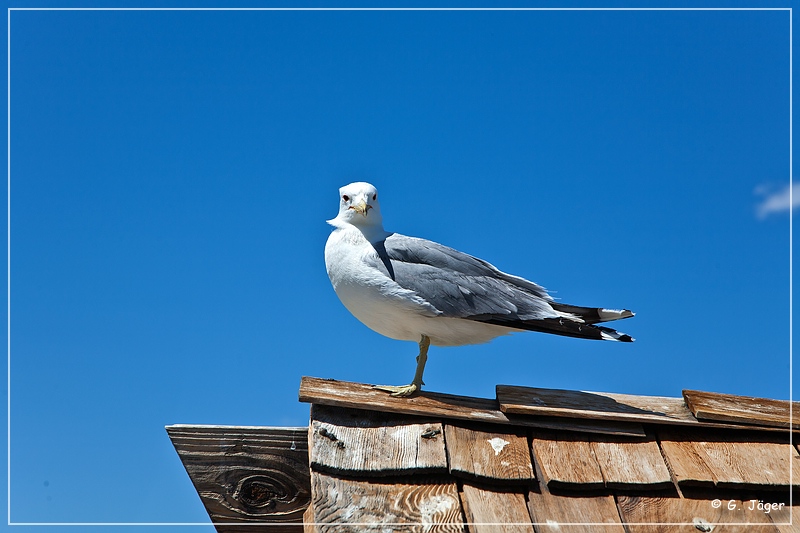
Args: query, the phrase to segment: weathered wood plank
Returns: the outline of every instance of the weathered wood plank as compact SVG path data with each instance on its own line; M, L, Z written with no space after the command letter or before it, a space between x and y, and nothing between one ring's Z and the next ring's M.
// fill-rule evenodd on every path
M312 472L312 505L318 533L362 532L368 531L439 532L464 532L460 501L456 484L450 479L420 476L383 482L379 480L363 481L339 478L320 472Z
M549 487L569 486L576 489L597 488L603 486L604 482L603 476L590 443L585 436L572 433L537 430L532 433L531 446L534 459L541 470L542 476L541 481Z
M507 413L548 415L615 420L641 421L660 423L669 423L696 424L696 420L686 407L681 398L656 397L536 388L515 386L499 385L496 388L501 410Z
M668 425L741 429L740 425L698 421L681 398L662 397L547 389L502 385L498 385L496 389L500 410L506 414L547 416L614 421L622 421ZM750 427L765 431L780 431L779 427L759 425Z
M300 401L315 404L351 408L367 409L387 413L394 413L498 424L577 431L591 433L644 437L645 433L641 425L636 423L612 421L602 421L532 416L521 417L502 413L497 401L493 399L476 398L430 392L424 391L417 396L410 398L396 398L367 384L331 380L304 376L301 380L299 395Z
M774 436L745 433L702 431L686 431L675 428L658 429L660 446L677 483L689 485L715 485L720 487L781 489L789 486L791 474L793 486L800 486L800 461L797 450L786 442L782 442Z
M676 431L659 431L658 434L660 447L663 453L669 468L673 475L675 480L679 485L696 486L713 486L716 479L714 473L706 461L706 454L702 449L698 452L694 443L689 435Z
M779 533L764 512L748 510L741 501L735 501L736 510L728 510L729 501L724 501L717 509L711 503L715 500L707 499L699 500L679 498L642 497L622 495L617 497L620 514L627 526L629 533L684 533L688 531L712 531L716 533L746 533L755 531L759 533Z
M425 471L432 472L447 472L447 464L442 423L437 421L399 415L390 415L357 409L350 409L313 405L311 413L310 452L310 461L312 468L335 473L356 473L360 475L387 475Z
M528 508L537 533L625 533L612 495L596 495L592 496L582 495L571 496L552 494L545 488L541 491L531 491L528 495Z
M527 435L524 429L518 428L514 433L511 427L509 432L493 432L445 424L445 437L449 468L452 473L481 479L498 480L506 482L528 482L535 478L531 461Z
M606 486L610 488L638 488L657 489L672 486L672 480L657 443L654 439L646 441L626 441L606 439L592 437L592 448L604 478Z
M426 392L410 398L395 398L383 391L374 389L372 385L308 377L303 376L301 380L299 396L300 401L316 404L355 408L420 416L450 418L506 424L510 424L508 418L497 409L497 403L492 400Z
M683 390L683 396L688 407L697 419L704 420L720 421L751 425L774 426L784 428L792 427L796 429L800 428L800 402L793 402L778 400L690 390ZM790 407L792 408L794 419L790 425Z
M310 500L310 481L308 463L307 428L286 428L172 425L165 428L213 523L220 533L228 533L241 531L302 532L302 516Z
M527 508L524 494L517 492L499 492L480 486L464 483L461 494L468 530L472 533L535 533Z

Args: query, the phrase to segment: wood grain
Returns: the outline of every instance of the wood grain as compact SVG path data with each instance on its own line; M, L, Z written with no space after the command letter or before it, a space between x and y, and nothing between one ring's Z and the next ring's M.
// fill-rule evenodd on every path
M175 425L165 428L213 523L225 523L215 527L221 533L244 531L303 532L302 516L310 500L310 481L308 463L307 428L285 428Z
M531 446L533 457L541 471L542 476L541 481L547 484L550 488L567 486L584 489L602 487L604 483L603 475L595 457L591 443L583 435L579 435L569 432L554 432L542 430L532 432Z
M385 392L374 389L372 385L309 377L305 376L301 380L299 395L300 401L319 405L366 409L386 413L394 413L497 424L569 430L603 434L637 436L643 437L645 433L640 424L625 422L582 420L547 417L522 417L506 414L500 411L500 406L496 400L452 395L424 391L420 395L409 398L395 398Z
M626 441L606 439L599 439L592 437L592 448L607 487L631 489L635 488L658 489L672 486L672 479L655 439L644 441Z
M310 463L313 468L335 473L352 473L362 475L386 475L426 471L431 472L447 472L447 462L442 424L437 421L399 415L389 415L356 409L350 409L313 405L310 438Z
M641 497L622 495L617 497L619 511L630 533L684 533L688 531L712 531L716 533L746 533L750 532L767 533L777 533L777 530L763 511L748 511L749 505L737 500L732 502L738 510L728 510L728 499L720 507L715 509L710 499L698 500L678 498Z
M622 421L668 425L741 429L740 425L706 422L697 420L681 398L645 396L535 388L503 385L497 385L497 397L501 411L507 414L528 415L543 415L555 417L565 417L612 421ZM766 431L780 431L777 427L759 425L754 427Z
M340 478L320 472L312 472L312 497L315 523L319 533L330 533L376 531L429 532L460 532L464 530L460 500L456 484L448 479L420 476L383 482L378 480L364 481Z
M449 468L453 474L474 478L510 482L525 483L535 479L532 466L527 436L523 429L507 428L510 432L496 432L486 431L449 424L445 424L445 437Z
M789 508L788 504L778 509L770 509L768 516L780 533L800 533L800 507Z
M781 442L775 437L748 432L738 433L705 431L701 432L680 430L676 428L666 428L658 430L660 445L671 471L679 484L702 486L707 485L732 488L757 488L778 489L790 486L790 470L794 486L800 486L800 461L797 450L786 442Z
M464 483L461 496L468 529L470 533L534 533L527 507L524 494L519 492L499 492L485 487Z
M532 491L528 494L528 504L530 515L535 525L536 533L625 533L612 495L596 495L592 496L584 495L570 496L551 494L546 488L540 492Z
M793 402L770 399L688 390L683 390L683 396L688 407L697 419L706 420L731 422L749 425L760 425L787 428L791 427L796 429L800 428L800 402ZM790 406L793 413L794 419L790 425Z

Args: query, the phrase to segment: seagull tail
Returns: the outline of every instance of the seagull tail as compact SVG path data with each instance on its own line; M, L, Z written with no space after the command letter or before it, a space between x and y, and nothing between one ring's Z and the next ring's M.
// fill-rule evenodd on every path
M509 320L504 317L492 317L480 321L519 330L526 330L572 337L597 340L608 340L622 342L632 342L636 340L629 335L607 327L594 325L589 323L572 320L568 318L552 318L532 320Z
M554 318L541 320L523 321L516 326L522 329L573 337L600 340L609 340L623 342L633 342L634 338L629 335L607 327L583 323L583 324L565 319Z
M635 315L632 311L625 309L620 310L603 308L593 308L576 306L554 302L550 302L551 307L560 313L565 313L573 316L581 320L586 324L593 324L629 318Z

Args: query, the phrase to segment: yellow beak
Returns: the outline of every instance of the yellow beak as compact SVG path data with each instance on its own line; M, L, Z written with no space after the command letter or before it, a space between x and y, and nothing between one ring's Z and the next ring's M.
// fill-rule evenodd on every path
M363 199L358 203L349 207L365 217L367 216L368 210L373 207L369 205Z

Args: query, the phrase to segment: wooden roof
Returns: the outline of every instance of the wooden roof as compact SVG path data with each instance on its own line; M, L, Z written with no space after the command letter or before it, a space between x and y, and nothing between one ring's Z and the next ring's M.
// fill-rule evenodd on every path
M253 524L274 524L268 531L303 531L298 521L305 512L305 531L514 531L531 532L560 531L729 531L800 532L800 525L789 525L792 493L800 484L800 455L791 438L798 425L790 422L790 414L798 404L686 390L682 399L498 386L496 399L481 399L426 392L414 398L393 398L367 385L303 377L299 399L312 404L310 428L235 428L172 426L167 429L218 531L255 531Z

